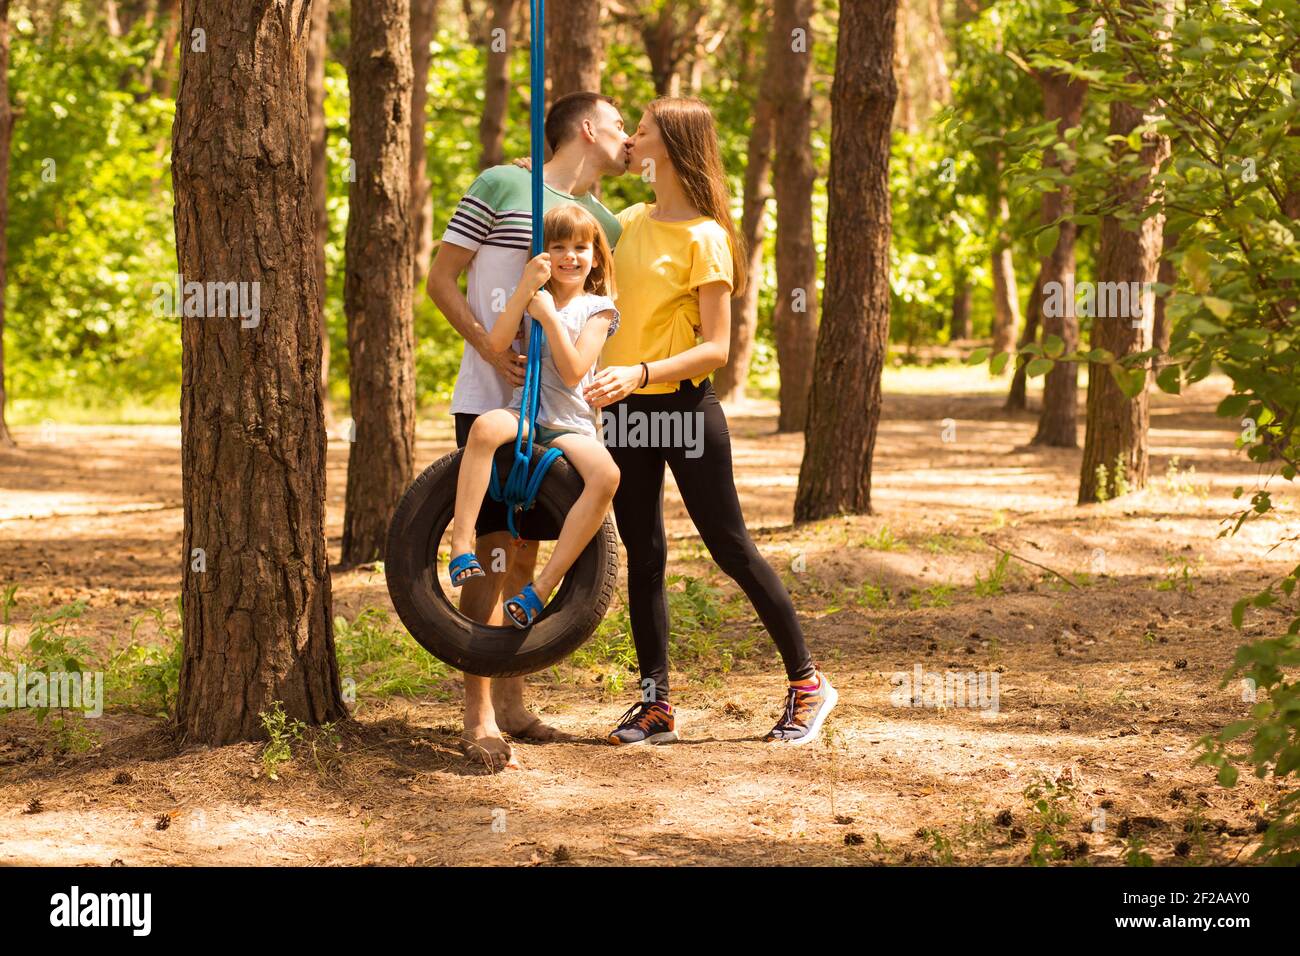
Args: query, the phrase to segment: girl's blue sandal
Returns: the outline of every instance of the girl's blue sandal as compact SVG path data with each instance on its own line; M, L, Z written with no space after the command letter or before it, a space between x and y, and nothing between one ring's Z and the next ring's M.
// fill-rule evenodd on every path
M450 562L448 567L452 587L459 588L467 580L474 577L484 576L484 572L474 553L467 552L453 558Z
M532 584L525 585L521 592L504 603L503 608L507 616L517 629L525 629L531 625L544 608L543 604Z

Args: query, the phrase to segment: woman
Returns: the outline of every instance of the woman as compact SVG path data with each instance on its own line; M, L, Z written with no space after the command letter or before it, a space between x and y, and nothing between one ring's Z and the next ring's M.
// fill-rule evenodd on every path
M605 343L601 370L584 394L594 408L608 407L615 421L663 421L642 416L666 412L679 419L677 435L684 435L687 415L702 426L703 449L676 447L618 447L605 437L622 477L614 499L615 519L627 552L630 619L642 678L643 701L631 707L606 739L613 744L659 743L678 739L668 683L669 620L664 578L667 551L662 508L664 465L671 468L686 507L713 559L744 591L779 649L789 682L783 714L765 740L802 745L815 739L838 694L810 658L791 599L776 573L758 553L746 528L735 486L727 421L707 376L728 361L730 298L744 290L746 255L732 223L714 122L706 104L691 98L662 98L651 103L628 144L629 167L651 182L656 201L634 205L617 216L624 230L614 253L622 327Z

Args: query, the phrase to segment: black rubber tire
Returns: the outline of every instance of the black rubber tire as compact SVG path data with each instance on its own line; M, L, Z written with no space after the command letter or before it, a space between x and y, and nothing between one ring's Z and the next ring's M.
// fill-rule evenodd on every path
M569 571L552 600L528 630L479 624L461 615L442 588L437 572L437 549L453 515L461 453L460 449L431 464L405 492L395 511L387 537L384 566L389 595L401 621L418 643L439 659L467 673L489 677L516 676L542 670L567 657L593 634L612 600L618 569L618 555L614 526L609 516ZM582 492L583 481L568 461L560 457L551 466L541 486L534 507L546 510L559 525ZM507 474L513 457L513 443L498 450L497 464L500 475ZM546 449L534 446L533 466Z

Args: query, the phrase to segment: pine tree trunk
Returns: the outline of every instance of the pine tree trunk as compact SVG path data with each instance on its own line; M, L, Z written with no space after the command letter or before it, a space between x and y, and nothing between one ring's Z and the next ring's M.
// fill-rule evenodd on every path
M321 322L321 367L320 384L323 409L327 428L331 418L328 387L330 351L328 320L325 310L326 292L326 244L328 240L326 130L324 81L327 50L329 0L312 0L312 16L307 57L307 90L311 148L312 176L311 182L314 216L314 254Z
M1041 311L1043 336L1054 335L1061 339L1067 354L1078 347L1079 330L1074 301L1073 284L1078 226L1073 222L1074 204L1072 189L1065 187L1043 197L1042 220L1045 225L1060 219L1058 238L1050 255L1042 260L1040 271L1040 292L1052 282L1065 291L1051 314ZM1038 425L1032 444L1071 448L1077 447L1077 390L1078 366L1073 362L1057 363L1045 376L1043 403ZM1037 76L1044 98L1045 117L1056 121L1059 140L1063 141L1067 131L1080 123L1088 85L1057 72L1043 71ZM1060 166L1067 176L1073 171L1073 163L1061 164L1056 149L1049 147L1044 151L1044 167ZM1041 309L1046 297L1042 293L1033 308Z
M182 7L183 34L205 30L206 53L182 47L172 160L178 268L188 282L242 282L260 305L249 317L186 317L181 320L183 378L181 404L184 519L183 660L179 682L178 723L186 740L214 745L266 737L258 714L281 702L287 715L315 724L344 718L332 631L330 582L323 526L325 444L319 392L319 303L312 252L313 219L306 86L308 0L185 0Z
M439 0L411 0L411 34L413 77L411 105L410 156L410 214L412 230L412 262L414 287L418 292L430 266L433 248L433 203L427 169L426 133L428 97L428 79L431 61L431 44L435 35Z
M0 447L13 447L15 443L9 431L5 416L6 397L4 351L5 302L7 257L8 188L11 140L14 117L9 98L8 82L9 62L9 0L0 0Z
M896 0L874 3L854 3L841 6L834 82L831 93L832 115L826 281L805 443L794 511L796 521L815 520L842 512L871 513L871 468L881 404L881 375L888 344L890 313L890 248L892 221L889 188L890 132L897 92L893 70Z
M546 13L547 40L546 51L551 83L550 90L550 103L571 92L585 91L600 92L602 64L604 52L603 35L600 28L601 0L563 0L548 5Z
M351 47L348 70L351 99L349 128L357 179L350 185L344 299L347 316L353 439L350 449L341 558L345 567L381 559L388 525L397 502L413 478L415 405L411 241L409 197L412 68L409 0L371 0L351 7Z
M164 0L162 6L164 21L163 34L156 52L151 76L154 91L162 98L168 99L172 96L174 80L173 60L175 56L180 23L180 0Z
M812 194L816 171L811 154L812 0L776 0L768 57L768 72L780 78L774 94L774 127L782 132L776 140L772 175L777 206L776 262L778 291L773 317L773 327L780 373L778 432L802 431L807 421L817 329L817 255L813 237ZM796 47L796 36L802 36L802 44Z
M1136 231L1129 231L1114 215L1102 218L1097 280L1101 283L1137 283L1142 292L1140 316L1135 317L1131 301L1127 313L1119 316L1101 316L1101 307L1093 319L1091 348L1108 350L1118 358L1151 348L1155 298L1141 284L1156 282L1164 224L1163 213L1141 220L1144 209L1153 201L1151 179L1170 154L1169 138L1148 133L1144 135L1140 159L1131 176L1117 171L1112 188L1115 195L1135 219L1141 219ZM1122 463L1123 477L1130 492L1145 487L1148 476L1148 437L1149 413L1146 368L1142 388L1135 398L1126 397L1107 368L1095 364L1090 370L1087 403L1086 431L1078 501L1081 505L1116 496L1117 462ZM1125 138L1144 121L1142 109L1126 103L1111 102L1109 135ZM1098 481L1098 466L1105 467L1105 487Z
M1041 268L1030 296L1025 325L1017 347L1021 351L1038 340L1039 318L1044 274ZM1017 357L1015 369L1004 410L1011 411L1025 410L1027 406L1027 361Z
M1010 214L1007 198L999 183L992 198L991 207L994 211L994 223L995 235L991 261L994 313L992 350L995 355L1014 351L1019 322L1018 292L1010 237L1008 233ZM995 175L1000 175L1001 164L1000 157L994 157Z
M772 100L774 72L765 69L758 87L748 145L744 186L741 234L748 251L748 283L741 296L731 299L731 320L728 362L714 374L713 384L720 401L735 401L745 396L758 319L758 303L763 271L763 248L766 236L766 205L771 195L770 180L774 129Z
M504 163L504 134L510 94L510 61L513 45L514 17L517 0L491 0L491 17L489 31L484 103L479 129L481 149L480 169L486 169Z
M971 315L973 295L973 291L967 278L963 275L954 279L954 289L951 312L949 341L968 340L972 337L972 320Z

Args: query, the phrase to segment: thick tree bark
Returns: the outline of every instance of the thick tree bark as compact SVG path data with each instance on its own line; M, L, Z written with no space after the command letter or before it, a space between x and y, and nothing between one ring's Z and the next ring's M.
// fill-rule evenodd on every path
M430 265L433 247L433 203L427 169L426 131L428 96L428 78L431 61L431 44L436 31L438 0L411 0L411 32L413 79L411 104L410 159L410 213L412 233L413 286L418 290Z
M316 273L321 325L321 373L319 378L324 415L327 426L331 418L328 389L330 346L327 315L325 311L326 291L326 245L328 237L327 180L325 101L324 79L327 50L329 0L312 0L312 16L307 57L307 88L309 123L311 140L312 188L314 220L314 239L313 254Z
M1040 266L1040 297L1031 307L1042 317L1043 338L1053 334L1061 339L1067 354L1078 347L1079 331L1073 292L1073 281L1078 228L1073 220L1074 204L1072 192L1068 186L1044 196L1042 220L1045 225L1060 220L1057 241L1050 255L1043 259ZM1073 362L1057 363L1045 376L1043 404L1033 444L1071 448L1077 447L1077 365ZM1042 70L1037 77L1043 92L1045 116L1057 122L1058 138L1063 141L1067 131L1080 123L1088 85L1060 73ZM1042 290L1055 283L1066 292L1059 299L1060 308L1053 308L1050 315L1042 307L1046 297ZM1073 171L1073 163L1061 164L1057 152L1049 146L1044 155L1044 167L1060 166L1067 176Z
M1116 496L1116 462L1121 462L1128 491L1144 488L1148 477L1148 369L1139 369L1143 377L1142 389L1133 399L1124 395L1109 370L1095 364L1090 371L1087 399L1086 432L1078 500L1081 505ZM1093 319L1091 348L1109 350L1117 359L1151 348L1155 296L1143 284L1156 282L1165 217L1160 213L1141 220L1132 232L1114 214L1102 219L1098 273L1099 283L1136 284L1140 291L1140 315L1136 315L1132 300L1121 316L1103 315L1101 305ZM1143 145L1135 174L1116 173L1113 189L1116 198L1136 221L1153 200L1151 180L1170 153L1169 138L1148 133L1143 136ZM1144 122L1142 109L1126 103L1111 102L1109 134L1124 138ZM1100 465L1106 469L1106 488L1100 488L1097 471Z
M563 0L563 2L549 4L546 12L547 42L546 48L548 69L550 74L550 103L571 92L585 91L600 92L602 65L604 53L603 33L600 28L601 0Z
M351 5L351 48L348 67L351 101L349 125L356 179L350 186L344 298L347 315L351 400L354 436L350 449L341 560L345 566L381 559L388 526L398 500L413 478L415 402L409 171L412 73L409 0L375 0Z
M871 468L880 410L882 369L888 344L890 312L889 255L892 220L889 187L890 131L897 91L893 70L896 0L873 3L854 3L841 6L833 88L826 286L817 343L815 371L794 513L796 521L814 520L843 512L871 513Z
M179 682L178 724L185 739L215 745L266 737L258 715L280 701L288 715L314 724L344 718L331 624L331 590L324 535L324 434L319 393L319 304L311 248L313 222L306 87L308 0L184 0L183 31L206 30L207 51L199 54L184 45L173 137L173 177L178 268L187 282L239 282L259 306L245 317L187 316L181 320L183 374L181 408L184 518L183 659Z
M762 282L763 248L766 236L766 204L771 195L770 180L774 128L772 99L775 73L765 69L758 87L747 151L741 231L749 255L748 270L749 281L742 295L731 300L731 320L728 362L714 374L713 382L715 391L721 401L735 401L745 396L758 319L758 299Z
M817 329L817 255L813 235L812 194L816 171L811 155L812 69L812 0L777 0L769 45L768 72L781 79L775 86L773 122L782 135L776 139L772 176L777 206L776 262L778 291L773 317L773 327L780 373L778 432L802 431L807 421Z
M5 303L7 255L8 188L11 137L14 117L9 98L8 81L9 59L9 0L0 0L0 447L11 447L15 444L7 426L5 415L6 400L4 350Z
M510 59L513 42L515 13L517 0L491 0L491 19L489 28L484 107L480 120L479 132L481 148L480 169L486 169L504 163L504 134L510 94Z

